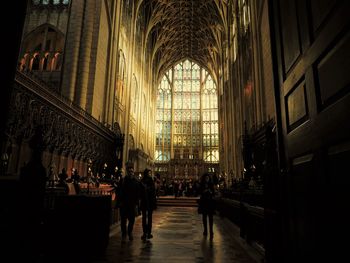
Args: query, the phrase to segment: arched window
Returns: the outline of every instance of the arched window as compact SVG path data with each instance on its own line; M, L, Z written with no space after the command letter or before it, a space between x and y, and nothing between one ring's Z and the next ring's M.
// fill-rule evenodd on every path
M49 53L46 53L43 58L42 61L42 70L50 70L50 65L48 63L49 57Z
M171 119L172 97L172 90L170 85L171 81L171 72L169 71L163 78L158 88L157 93L157 101L156 106L157 104L156 119L156 148L160 154L155 156L156 161L170 161L171 139L171 123L172 117ZM177 138L178 137L174 136L174 144L177 144Z
M244 32L247 32L248 29L251 21L250 12L250 8L248 4L247 0L240 0L239 3L241 15L241 24L243 24Z
M26 70L27 64L28 53L27 55L26 53L20 61L19 64L19 70L21 71Z
M52 59L51 62L51 69L52 71L56 70L60 70L61 69L62 61L62 55L60 53L56 53Z
M33 70L39 70L40 62L39 54L37 53L36 52L33 56L31 63L31 65L30 69Z
M219 142L218 119L218 96L216 84L206 69L191 61L185 60L172 68L164 75L157 89L156 136L156 149L159 153L166 154L170 157L171 148L174 153L174 158L200 158L201 155L204 161L209 162L219 162ZM158 159L156 154L155 161L165 161L162 159Z
M32 2L35 6L42 5L46 6L50 4L57 5L67 5L69 4L69 0L32 0Z

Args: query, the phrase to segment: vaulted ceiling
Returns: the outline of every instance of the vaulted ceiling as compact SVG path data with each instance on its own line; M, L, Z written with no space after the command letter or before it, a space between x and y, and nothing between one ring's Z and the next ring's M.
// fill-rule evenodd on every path
M152 53L151 57L156 78L161 77L171 66L185 58L189 58L206 67L215 77L220 63L222 54L221 49L225 39L226 17L225 19L227 0L138 0L137 12L142 5L148 10L146 19L147 21L145 38L145 42L151 41L152 45Z

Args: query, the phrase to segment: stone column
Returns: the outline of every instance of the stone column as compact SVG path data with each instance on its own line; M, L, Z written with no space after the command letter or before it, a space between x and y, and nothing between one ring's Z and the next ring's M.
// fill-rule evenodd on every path
M90 78L90 74L93 74L90 71L90 62L93 58L92 57L92 52L93 32L95 19L95 15L96 1L86 1L84 13L83 29L81 38L79 58L78 63L77 76L76 87L75 91L74 102L82 108L86 110L87 104L88 87ZM92 96L88 99L92 101Z
M73 101L74 99L75 87L78 69L79 55L80 54L81 36L83 31L83 27L85 4L85 0L75 0L71 2L70 11L65 44L64 61L62 68L62 83L61 90L62 94L68 98Z

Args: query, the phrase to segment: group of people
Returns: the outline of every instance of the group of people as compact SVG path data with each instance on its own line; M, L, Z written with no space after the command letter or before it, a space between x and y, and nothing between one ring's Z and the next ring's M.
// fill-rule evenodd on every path
M151 170L147 169L144 170L142 179L139 181L136 177L134 171L133 163L127 163L126 168L126 173L125 177L121 179L116 187L117 199L116 203L120 210L121 222L120 226L121 226L122 239L125 240L128 235L129 240L133 240L133 228L138 206L140 205L142 216L142 222L143 234L141 237L142 240L150 239L153 237L152 232L152 218L153 212L156 207L156 189Z
M116 186L117 199L116 206L120 209L121 223L121 228L122 240L124 240L128 237L130 241L133 240L133 229L136 216L138 212L137 208L140 206L142 217L142 224L143 234L140 239L145 240L153 238L152 231L152 216L157 204L156 189L154 181L152 177L152 171L146 168L143 173L143 177L139 181L135 176L133 164L131 163L126 165L126 174L124 178L122 178ZM204 228L203 235L205 236L210 235L210 239L212 239L214 234L213 229L213 216L215 213L215 203L214 199L215 191L214 184L209 174L204 174L201 179L200 186L200 197L198 207L198 212L202 214L203 230Z

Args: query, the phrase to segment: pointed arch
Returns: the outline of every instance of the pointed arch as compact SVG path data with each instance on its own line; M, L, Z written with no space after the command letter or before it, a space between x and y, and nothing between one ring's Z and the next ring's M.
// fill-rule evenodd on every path
M53 50L58 51L63 51L64 47L65 36L63 32L59 30L56 26L48 23L45 23L40 25L25 35L22 42L22 47L24 52L41 51L49 51Z
M118 60L118 65L117 82L116 88L117 90L116 92L118 101L123 105L124 105L124 95L126 83L126 61L124 53L121 48L119 51Z

